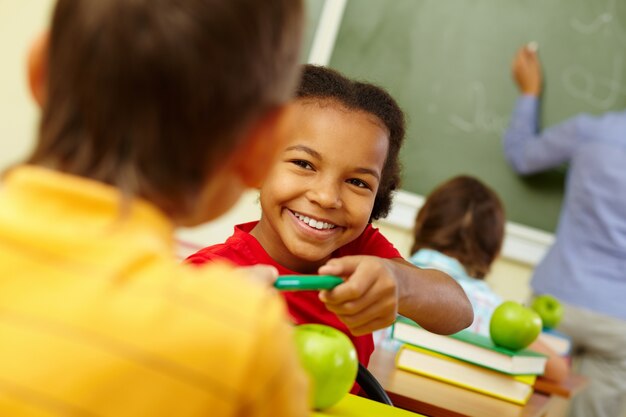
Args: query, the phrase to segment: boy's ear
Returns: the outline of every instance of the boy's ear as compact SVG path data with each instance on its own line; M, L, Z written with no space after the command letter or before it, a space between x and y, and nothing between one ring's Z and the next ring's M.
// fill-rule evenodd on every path
M47 67L48 45L49 34L46 30L36 38L31 45L28 53L27 68L27 72L29 87L32 95L37 104L42 108L46 100L47 84Z
M292 134L293 128L293 104L285 104L271 110L255 122L248 132L246 139L236 152L236 169L245 185L251 188L259 188L275 162L277 156L288 136Z

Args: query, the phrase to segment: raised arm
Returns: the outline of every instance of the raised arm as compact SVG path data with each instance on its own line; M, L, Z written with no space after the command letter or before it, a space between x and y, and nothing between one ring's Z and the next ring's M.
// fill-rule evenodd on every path
M574 149L581 137L581 124L586 119L582 116L570 119L560 124L540 132L539 121L539 99L542 89L541 65L536 52L524 46L517 53L513 62L512 69L513 77L522 95L518 100L514 109L509 127L504 136L504 150L506 158L516 172L523 174L528 174L545 170L557 166L570 160Z

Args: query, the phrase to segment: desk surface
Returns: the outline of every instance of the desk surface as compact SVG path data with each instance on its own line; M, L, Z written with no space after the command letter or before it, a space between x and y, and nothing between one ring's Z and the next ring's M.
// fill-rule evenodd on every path
M323 411L314 411L311 417L419 417L420 415L396 407L392 407L368 399L349 394L333 406Z
M371 359L369 369L383 386L396 406L428 415L451 417L464 416L487 417L537 417L545 415L548 411L550 406L550 396L537 392L533 393L528 403L524 406L518 405L439 381L397 369L394 362L395 353L377 347Z

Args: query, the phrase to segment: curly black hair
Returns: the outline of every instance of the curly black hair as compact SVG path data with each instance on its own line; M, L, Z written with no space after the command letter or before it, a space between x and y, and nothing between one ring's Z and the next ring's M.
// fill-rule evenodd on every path
M365 112L375 116L385 125L389 133L389 148L383 169L379 186L370 218L370 222L387 216L391 208L393 191L400 187L400 176L401 168L399 160L399 152L405 136L405 119L404 114L397 103L390 94L380 87L370 83L351 80L335 70L325 67L308 64L303 67L302 77L296 95L299 99L317 98L335 100L347 108Z

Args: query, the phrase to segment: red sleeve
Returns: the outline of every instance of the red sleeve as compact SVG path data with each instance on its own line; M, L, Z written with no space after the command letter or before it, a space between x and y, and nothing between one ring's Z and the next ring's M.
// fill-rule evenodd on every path
M191 255L186 258L184 262L189 264L200 265L204 264L208 262L219 260L220 261L229 261L227 258L214 253L215 247L219 245L214 245L202 249Z
M379 230L370 225L368 225L359 238L350 243L339 250L339 256L362 255L376 256L382 258L390 259L395 258L402 258L402 256L398 250L381 234Z
M273 264L269 258L270 263L260 256L263 254L256 253L253 248L249 248L243 240L239 239L235 239L231 237L224 243L217 244L206 247L200 250L186 258L185 262L196 265L202 264L215 261L225 261L237 266L245 266L254 265L260 263L266 263Z

